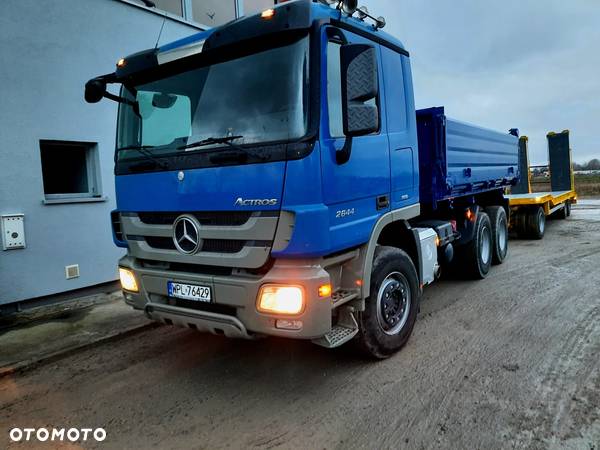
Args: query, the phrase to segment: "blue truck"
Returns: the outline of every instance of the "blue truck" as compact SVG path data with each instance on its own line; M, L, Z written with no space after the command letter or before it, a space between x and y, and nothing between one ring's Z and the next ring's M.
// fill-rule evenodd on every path
M331 349L353 340L362 351L375 358L387 358L405 345L415 325L423 288L438 279L444 269L475 280L488 276L491 265L504 262L508 246L508 205L503 195L505 188L518 182L518 131L501 133L451 120L441 107L415 111L409 52L400 41L382 31L385 19L373 17L354 1L296 0L178 41L121 58L114 72L89 80L84 96L91 104L107 98L119 103L115 159L117 209L112 215L114 242L128 251L118 264L126 303L161 322L237 338L275 336L308 340ZM107 88L111 83L121 87L118 93Z

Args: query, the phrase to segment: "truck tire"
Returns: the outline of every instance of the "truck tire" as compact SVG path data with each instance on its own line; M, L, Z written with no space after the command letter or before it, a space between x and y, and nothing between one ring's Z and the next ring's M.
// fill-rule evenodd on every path
M493 238L492 225L489 216L484 212L480 212L477 216L473 238L463 249L462 255L464 267L466 270L466 274L469 278L478 279L484 279L488 274L492 263L493 255Z
M546 218L544 210L541 206L537 206L537 207L530 209L527 214L527 236L531 239L540 240L544 237L546 224Z
M370 357L378 359L386 359L401 349L407 342L412 332L417 316L421 291L417 272L412 260L407 253L399 249L390 247L379 247L374 258L371 276L370 295L366 302L366 310L358 314L359 328L357 343L361 351Z
M567 219L570 215L571 214L570 209L570 202L566 200L563 207L558 211L556 215L559 219L563 220Z
M493 255L492 264L497 265L502 264L506 258L508 251L508 220L506 212L504 208L500 206L492 206L486 208L486 212L490 218L492 230L493 246Z
M514 221L513 228L517 235L521 239L525 239L528 237L527 216L528 216L527 212L522 209L517 210L519 211L513 213Z

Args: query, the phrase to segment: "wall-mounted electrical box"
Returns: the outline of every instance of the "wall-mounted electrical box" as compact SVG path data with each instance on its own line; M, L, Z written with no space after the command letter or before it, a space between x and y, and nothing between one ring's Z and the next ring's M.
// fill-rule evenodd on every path
M3 250L24 249L26 246L24 224L24 214L12 214L0 216L1 220L2 246L3 244Z
M65 271L66 279L72 279L80 277L80 272L78 263L77 265L73 265L65 266Z

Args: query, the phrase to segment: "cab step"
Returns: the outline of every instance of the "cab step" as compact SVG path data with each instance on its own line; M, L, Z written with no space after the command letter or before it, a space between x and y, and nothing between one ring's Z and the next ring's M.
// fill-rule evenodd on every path
M331 331L322 337L314 340L312 342L323 347L332 349L341 346L355 337L359 330L358 324L355 319L351 308L343 308L340 312L337 324L332 327Z
M344 304L356 299L359 297L359 290L342 290L340 289L332 294L332 299L334 307L337 307Z

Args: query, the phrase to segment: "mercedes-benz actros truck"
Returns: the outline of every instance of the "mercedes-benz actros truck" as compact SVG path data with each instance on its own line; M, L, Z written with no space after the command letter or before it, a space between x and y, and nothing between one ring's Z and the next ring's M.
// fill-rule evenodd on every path
M404 346L414 328L423 289L447 270L476 279L486 278L492 265L504 262L508 246L507 206L503 190L518 181L518 131L496 132L449 119L441 107L416 111L409 51L399 41L382 30L386 20L374 17L351 1L295 0L169 44L120 58L114 72L91 79L86 85L85 99L92 104L105 97L119 103L115 157L117 209L111 214L115 244L128 250L118 264L126 303L157 321L236 338L271 336L310 340L329 349L353 341L372 357L386 358Z

